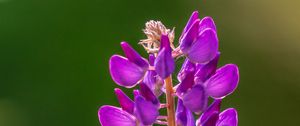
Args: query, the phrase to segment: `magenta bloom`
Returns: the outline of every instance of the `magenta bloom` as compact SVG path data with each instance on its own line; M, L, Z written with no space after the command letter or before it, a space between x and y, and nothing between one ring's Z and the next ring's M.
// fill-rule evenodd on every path
M128 43L122 41L121 46L125 54L126 58L122 56L118 55L113 55L110 59L110 63L109 61L110 66L109 67L112 78L118 85L126 87L132 87L136 85L138 81L140 81L145 74L148 69L149 65L147 60L141 57Z
M198 12L194 12L190 18L182 34L182 38L180 40L180 48L182 52L186 55L189 60L195 63L206 63L211 60L215 57L218 51L218 39L216 33L216 29L215 25L213 21L210 17L206 17L201 20L198 17Z
M133 90L133 99L129 98L121 89L116 88L115 93L121 107L106 105L101 106L98 112L99 120L102 126L151 126L155 124L173 126L238 126L238 121L237 112L233 107L220 112L221 102L227 96L233 93L238 86L239 78L239 71L237 65L233 64L227 64L218 68L218 62L221 55L218 49L219 43L215 24L212 18L208 17L201 19L198 16L198 12L193 12L182 33L179 39L179 47L174 47L174 30L168 29L159 21L152 21L147 22L144 31L148 39L143 39L140 43L149 54L147 61L127 43L122 41L121 46L125 55L126 56L114 55L110 58L109 64L109 68L112 79L118 85L127 88L139 87ZM178 84L173 87L172 76L175 70L176 60L183 57L185 61L177 75ZM161 109L167 109L167 115L160 114ZM209 99L213 99L215 101L209 105ZM177 97L177 105L175 108L175 97ZM159 101L162 98L166 98L166 100ZM199 118L196 121L195 117Z
M105 105L107 106L102 106L99 110L98 114L99 118L100 121L103 126L121 126L119 125L130 126L149 125L155 122L157 117L160 114L158 113L159 105L158 101L152 92L147 88L149 87L143 87L141 91L143 93L136 96L134 101L131 100L123 91L119 89L115 89L115 93L119 101L121 108Z
M233 108L229 108L220 113L221 101L222 100L215 100L211 105L200 117L197 121L197 126L237 126L238 122L238 118L237 111Z

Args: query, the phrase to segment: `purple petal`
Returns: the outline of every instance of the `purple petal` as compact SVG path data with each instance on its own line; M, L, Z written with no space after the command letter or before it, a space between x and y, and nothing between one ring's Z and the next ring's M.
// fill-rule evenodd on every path
M146 69L150 66L149 65L146 59L142 58L127 42L121 42L121 46L125 54L125 55L128 59L130 61L142 68Z
M140 93L147 101L151 101L153 104L158 105L159 105L159 102L157 98L152 91L146 84L142 83L140 83Z
M212 18L210 17L205 17L200 21L199 26L199 33L200 33L206 29L206 28L210 28L214 30L215 31L216 31L216 27L214 22Z
M159 76L163 79L167 78L175 69L175 62L173 58L172 57L171 51L170 44L168 36L164 35L162 35L161 38L161 48L162 48L159 52L154 64L155 68L155 70Z
M184 95L182 101L183 99L183 102L184 106L185 106L190 110L197 113L202 111L206 108L207 104L208 97L206 95L204 89L202 85L196 85Z
M144 83L150 88L155 95L156 96L160 96L162 93L163 81L157 74L154 70L148 70L148 71L145 76L143 82Z
M218 61L219 59L220 53L217 53L217 54L214 59L209 62L210 63L204 64L197 64L196 68L197 70L196 74L195 75L195 83L198 84L202 84L209 78L214 74L217 68Z
M237 112L234 108L230 108L225 110L219 115L219 119L216 126L237 126L238 124L238 116Z
M198 11L194 11L190 17L184 29L180 38L182 38L182 37L188 30L188 28L189 30L191 26L195 20L199 19L199 16Z
M161 37L160 43L161 41L160 46L160 50L164 48L169 52L169 50L171 54L171 51L170 42L168 36L169 35L166 35L162 34Z
M218 69L216 73L203 84L206 86L206 91L208 95L214 98L221 98L226 96L232 93L237 87L239 79L239 75L238 68L236 65L232 64L228 64Z
M205 111L200 117L197 121L197 125L198 124L204 125L202 124L207 123L207 125L209 121L209 124L213 124L211 123L215 124L217 120L214 119L216 118L214 114L216 113L218 116L220 112L221 102L221 100L220 99L216 99ZM210 119L211 118L213 119Z
M178 99L178 102L176 112L176 122L178 126L195 126L195 122L194 117L191 111L185 108L185 106L183 104L182 100Z
M218 39L216 33L213 29L207 28L209 29L206 29L198 36L196 40L188 51L187 53L187 57L193 62L198 63L206 63L212 60L216 55L218 51Z
M146 73L145 77L144 78L143 83L144 83L153 91L154 90L157 78L156 77L157 73L156 72L152 70L148 70Z
M98 114L99 120L102 126L137 126L135 117L125 111L124 112L121 108L113 107L115 106L111 106L105 105L107 106L103 106L99 109Z
M190 89L193 87L194 83L194 72L187 72L184 79L180 82L176 90L176 95L177 93L178 97L182 98L185 93Z
M180 48L184 54L186 54L190 51L189 50L196 39L199 33L199 25L200 19L198 19L194 21L192 25L186 33L182 38L180 42Z
M196 67L195 68L196 65L195 64L191 62L186 58L182 66L180 71L179 72L177 76L177 79L181 82L185 77L187 73L194 72Z
M216 124L219 118L219 113L215 112L213 113L212 113L208 119L203 122L204 123L199 124L199 126L216 126Z
M155 58L154 54L149 54L149 63L152 67L154 64Z
M126 111L131 114L133 114L134 107L134 103L121 89L117 88L115 88L115 93L118 99L120 105L122 109Z
M136 116L143 125L150 125L154 123L159 114L158 109L158 107L151 102L150 101L146 101L142 96L137 96L135 99L135 112Z
M112 78L118 85L130 88L136 85L138 81L140 81L143 77L147 69L144 69L131 62L127 59L121 56L117 55L113 55L110 59L109 65L110 71Z
M148 70L148 71L145 76L143 81L152 91L156 96L160 96L162 93L163 82L161 78L159 77L155 71L156 70ZM150 54L149 57L149 62L152 67L154 64L155 58L153 54Z
M145 76L143 81L150 89L154 89L156 81L156 77L157 73L153 70L148 70ZM149 62L152 67L154 65L155 57L153 54L150 54L149 57Z

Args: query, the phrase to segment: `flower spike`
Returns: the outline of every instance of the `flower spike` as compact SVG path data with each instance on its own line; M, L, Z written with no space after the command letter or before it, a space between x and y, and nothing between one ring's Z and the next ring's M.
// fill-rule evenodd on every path
M131 88L139 84L139 88L133 89L134 100L131 100L120 88L115 88L115 93L119 102L120 107L105 105L101 107L98 112L99 121L102 126L151 126L155 125L180 126L238 126L238 115L236 109L231 108L221 111L221 102L237 88L239 80L239 71L237 65L233 64L226 64L218 69L218 63L220 56L216 25L211 17L205 17L201 20L197 11L194 11L190 17L179 39L179 47L174 47L175 33L174 29L169 29L160 21L150 21L146 23L144 31L147 38L140 41L139 43L149 55L148 61L144 58L126 42L122 42L121 46L125 56L117 55L113 55L109 61L109 68L111 76L117 85L127 88ZM185 61L177 75L177 80L173 80L174 75L172 75L176 66L175 61L181 57L185 57ZM166 113L160 116L161 109L166 109ZM160 101L160 96L164 96L165 100ZM175 104L175 97L179 101ZM173 82L178 82L175 86ZM195 116L199 117L196 121ZM211 99L214 102L210 103Z

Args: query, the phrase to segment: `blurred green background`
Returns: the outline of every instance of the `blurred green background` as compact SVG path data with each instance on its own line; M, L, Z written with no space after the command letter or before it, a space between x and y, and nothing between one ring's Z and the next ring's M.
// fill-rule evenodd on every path
M145 51L136 43L145 37L141 31L144 27L144 23L150 19L161 20L168 28L175 27L177 39L192 11L199 10L200 15L213 17L217 26L221 53L220 66L230 62L238 64L240 71L240 81L239 86L235 93L225 99L223 107L234 107L239 110L239 126L293 126L300 125L300 71L300 45L299 41L300 31L300 0L179 0L56 0L0 0L0 126L99 126L97 114L99 106L106 104L118 105L112 90L118 86L111 80L108 69L108 61L110 56L116 53L122 54L119 43L124 40L129 42L146 57Z

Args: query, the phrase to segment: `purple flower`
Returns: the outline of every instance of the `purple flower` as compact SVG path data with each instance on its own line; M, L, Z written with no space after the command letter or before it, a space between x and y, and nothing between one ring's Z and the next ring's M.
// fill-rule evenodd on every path
M99 119L100 122L102 126L137 126L137 122L135 117L131 114L125 111L120 108L112 106L105 105L100 108L98 113Z
M159 76L164 79L168 77L175 69L175 62L172 56L171 51L170 43L169 39L167 35L162 35L161 37L161 41L160 50L154 64L155 68L156 71Z
M143 30L147 37L139 42L149 54L149 62L138 54L128 43L122 41L121 46L124 52L125 57L118 55L114 55L110 58L109 65L109 69L113 80L119 85L127 88L131 88L139 84L139 89L133 89L134 100L130 98L120 89L116 88L115 93L119 102L120 107L105 105L101 107L98 112L99 120L102 126L151 126L155 124L173 126L237 126L238 120L236 109L230 108L220 112L221 102L225 97L232 93L237 88L239 80L239 74L238 67L234 64L227 64L219 68L217 67L220 56L218 48L218 38L216 32L216 27L211 17L205 17L200 20L198 16L198 12L194 11L184 29L179 39L179 47L173 45L175 35L173 30L167 28L159 21L150 21L146 23L146 28ZM175 70L175 59L185 56L185 60L177 76L179 83L174 88L173 84L172 75ZM161 109L167 109L167 115L160 115ZM166 100L160 101L160 96L165 93ZM178 97L177 108L174 103L175 97ZM214 99L213 103L208 106L210 98ZM195 122L195 115L201 115Z
M118 55L114 55L110 58L109 65L110 71L112 78L118 85L129 88L135 86L143 77L148 69L149 65L146 59L142 58L128 43L122 41L121 46L125 54L126 58L122 56Z
M201 112L206 108L208 99L209 96L218 99L220 99L232 93L238 85L239 75L237 66L233 64L228 64L220 68L216 72L217 63L219 56L218 54L216 58L204 65L200 64L194 64L188 60L186 60L179 73L179 77L181 81L176 91L177 95L183 100L183 104L193 112Z
M184 106L182 100L178 99L177 107L176 112L176 121L178 126L195 126L195 121L194 116L191 111Z
M158 111L158 107L159 103L158 103L157 99L153 98L154 94L152 94L148 91L147 87L142 87L143 89L141 90L142 94L137 94L135 97L135 101L132 101L123 91L119 89L115 89L116 94L121 107L121 108L106 105L101 107L99 110L98 114L100 122L102 126L118 126L122 125L127 126L138 126L142 124L143 125L149 125L153 124L156 120L157 116L159 115Z
M143 84L144 82L152 91L156 96L160 96L162 93L163 81L161 77L159 76L158 75L155 70L153 70L149 69L146 74L143 80ZM149 54L149 62L150 66L154 66L155 56L153 54Z
M194 12L191 16L182 34L182 36L180 40L180 48L181 50L186 56L189 60L195 63L206 63L213 59L216 55L218 51L218 40L216 32L216 28L213 21L211 17L206 17L201 20L198 18L198 12Z
M238 118L237 111L233 108L229 108L220 113L221 100L215 100L211 105L200 117L196 122L197 126L237 126L238 122Z

